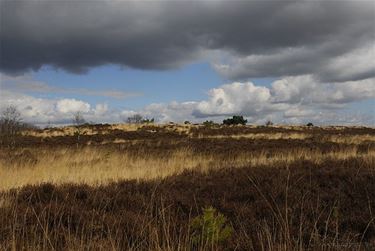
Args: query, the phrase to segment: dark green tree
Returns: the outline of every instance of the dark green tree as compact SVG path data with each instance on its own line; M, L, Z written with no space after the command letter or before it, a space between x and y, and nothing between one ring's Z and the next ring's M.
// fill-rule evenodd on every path
M232 118L224 119L223 122L224 125L239 125L237 124L245 125L247 122L247 120L242 117L244 116L235 116L237 115L233 116Z
M311 127L315 126L313 124L313 123L310 122L306 124L306 126Z

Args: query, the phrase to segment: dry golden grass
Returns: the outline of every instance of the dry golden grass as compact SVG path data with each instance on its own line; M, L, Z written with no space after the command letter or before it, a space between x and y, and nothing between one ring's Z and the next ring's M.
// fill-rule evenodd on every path
M360 144L364 142L375 142L375 135L365 134L363 135L348 135L344 136L334 135L329 136L324 140L331 142L343 144Z
M328 159L343 160L354 158L359 158L375 167L375 151L371 148L364 152L357 149L362 143L375 143L375 134L349 134L341 135L336 133L316 135L310 130L305 127L287 126L273 126L277 128L293 129L293 131L277 132L272 130L259 133L246 133L223 135L209 135L199 134L194 136L191 130L202 126L192 125L165 124L167 125L152 125L151 129L160 128L193 137L213 139L247 140L249 139L260 142L264 140L308 140L318 136L319 142L329 142L348 145L340 150L322 152L321 148L313 151L309 148L295 148L288 150L270 152L266 150L262 152L247 152L222 156L211 154L199 154L188 148L179 149L162 157L148 153L140 153L136 154L118 151L112 152L105 146L99 147L90 145L90 141L86 141L87 146L78 149L64 146L49 148L45 147L19 148L10 152L10 155L16 156L26 150L32 158L31 162L27 159L14 160L10 161L5 157L8 153L1 154L0 165L0 190L21 187L27 184L39 184L45 182L51 182L56 184L69 183L83 183L92 185L105 184L111 181L126 179L142 179L147 180L160 178L181 173L184 170L194 169L204 171L211 169L227 167L260 166L271 166L280 162L285 163L290 163L301 160L308 160L318 164ZM26 135L37 137L48 137L74 135L76 128L71 127L55 128L44 130L36 130L23 132ZM103 128L101 133L108 134L114 130L135 131L151 125L143 124L113 124ZM116 139L101 141L102 145L124 144L135 145L144 139ZM95 127L83 127L83 134L90 135L98 133ZM340 130L346 127L328 127L324 130ZM152 147L158 148L161 144L153 143ZM246 128L257 128L257 126L246 126ZM168 144L174 145L172 138Z
M105 148L89 146L77 150L76 148L61 147L52 149L46 148L35 148L26 150L31 156L35 156L36 160L29 161L25 159L9 161L5 158L0 161L0 190L6 190L23 186L29 184L37 184L48 182L56 184L69 183L81 183L93 185L105 184L112 181L128 179L148 180L178 174L185 170L198 170L204 172L211 169L229 167L258 166L271 166L280 163L291 163L298 160L308 160L318 164L328 159L345 160L352 158L359 158L371 166L375 166L375 150L370 150L364 153L359 154L356 146L337 151L322 152L318 150L314 151L304 148L270 154L269 152L239 154L218 159L216 155L199 155L186 148L178 150L167 156L155 156L145 153L140 153L136 155L118 151L112 152ZM18 150L25 151L25 149Z
M100 150L91 147L87 147L77 151L76 149L62 148L53 151L46 149L40 150L30 149L33 155L39 156L37 164L21 163L8 163L0 162L0 190L23 186L27 184L37 184L45 182L51 182L56 184L67 183L73 183L100 184L121 179L151 179L159 177L164 177L171 174L178 173L185 169L195 168L200 164L208 164L209 158L192 157L188 150L175 152L168 158L158 158L151 156L144 155L140 156L132 156L126 153L111 153L105 150Z
M101 131L101 133L106 134L110 134L113 130L130 131L136 131L143 127L151 125L156 128L162 128L167 130L180 132L183 133L188 133L190 129L194 127L198 127L199 126L188 124L133 124L129 124L113 124L109 125L106 129ZM26 136L41 137L45 137L68 136L73 136L77 129L73 126L66 126L59 128L53 128L41 130L27 130L22 132L22 135ZM83 126L80 133L87 135L94 135L99 132L93 128L89 126Z
M312 136L311 134L303 133L250 133L246 134L228 135L213 135L207 136L199 135L199 138L221 138L242 139L252 139L256 140L261 139L273 140L284 139L298 139L303 140L309 138L313 137Z
M216 139L229 138L233 139L274 140L285 139L304 140L309 139L314 137L314 134L309 132L304 126L285 126L279 125L269 127L290 130L294 130L291 132L286 131L284 132L273 132L273 131L261 133L251 133L227 135L208 135L198 134L198 138L207 138ZM330 142L342 144L351 144L358 145L364 142L375 142L375 135L371 134L355 135L347 135L334 134L330 135L326 135L319 139L321 142ZM48 137L65 136L71 136L75 135L76 129L74 126L66 126L66 127L41 130L40 131L34 130L28 130L21 133L26 136L40 137L44 138ZM191 132L192 129L202 127L201 125L183 124L150 124L154 127L181 134L185 134L190 137L196 137ZM118 130L130 132L131 131L136 131L144 127L150 126L147 124L112 124L106 129L99 132L102 134L109 134L114 130ZM100 133L92 127L83 127L81 133L85 135L94 135ZM328 127L319 127L327 131L338 131L346 129L348 127L335 127L332 126ZM110 143L124 143L123 139L113 141L104 141L103 144ZM259 126L249 125L242 127L251 128L259 128Z
M55 139L41 139L47 137L73 135L77 128L71 127L27 132L23 135L42 137L35 140L28 137L16 147L0 147L0 235L0 250L224 250L230 243L232 250L359 250L361 245L373 240L373 209L375 158L375 136L372 130L359 131L333 127L326 129L286 126L261 127L251 126L212 128L193 125L139 125L120 124L100 127L82 127L84 135L109 134L116 130L115 136L87 137L77 145L70 137ZM230 242L193 245L190 213L212 204L216 205L234 227L235 231ZM32 187L23 187L28 184L37 185L48 182L57 185L72 183L65 186L55 186L48 184ZM141 132L124 134L118 131L138 131L142 126ZM135 179L149 182L115 182ZM176 176L186 170L197 170ZM159 127L162 133L155 135L148 132L158 133ZM364 239L367 229L370 237ZM158 178L169 177L161 182ZM354 246L344 246L354 242ZM275 130L281 128L291 130Z

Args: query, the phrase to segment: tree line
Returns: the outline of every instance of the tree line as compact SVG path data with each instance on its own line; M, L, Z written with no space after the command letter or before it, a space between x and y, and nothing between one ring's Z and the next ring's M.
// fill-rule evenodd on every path
M15 106L11 105L6 107L1 114L0 121L0 141L1 145L15 146L16 137L20 134L22 130L29 129L34 129L35 127L28 123L23 122L22 119L21 114ZM73 113L72 122L76 129L77 141L79 141L79 137L82 133L81 130L81 126L87 123L82 113L80 112ZM156 119L152 118L145 118L139 114L134 114L126 119L125 122L132 124L141 124L154 123ZM230 118L224 119L222 123L224 125L246 125L248 121L244 117L240 115L235 115ZM209 127L211 126L220 125L211 120L205 120L202 124ZM270 121L266 121L266 126L271 126L274 124ZM314 125L310 122L306 126L312 126ZM188 121L185 121L184 124L192 124Z

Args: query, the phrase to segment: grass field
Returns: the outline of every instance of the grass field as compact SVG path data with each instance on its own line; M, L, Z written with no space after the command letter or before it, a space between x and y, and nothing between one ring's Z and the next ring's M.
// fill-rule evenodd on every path
M357 127L249 126L169 125L92 125L82 126L77 134L77 128L71 127L24 131L12 148L2 144L0 151L0 250L375 250L375 129Z

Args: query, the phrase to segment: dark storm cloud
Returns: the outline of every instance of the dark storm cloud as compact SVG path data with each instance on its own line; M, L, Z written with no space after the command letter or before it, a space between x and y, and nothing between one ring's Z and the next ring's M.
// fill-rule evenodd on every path
M196 60L206 59L213 60L210 53L214 51L230 57L237 62L228 69L217 67L218 71L230 78L236 79L252 77L309 74L315 74L326 80L336 80L337 70L331 60L374 42L374 24L375 18L373 1L230 1L166 1L160 2L138 1L11 1L1 0L1 70L16 73L32 69L36 70L46 64L69 71L80 73L91 67L109 63L129 67L144 69L166 69L175 68ZM358 72L341 76L342 80L353 80L374 76L373 68L365 67ZM331 69L326 70L322 65L331 65ZM224 62L228 59L223 57L218 62Z

